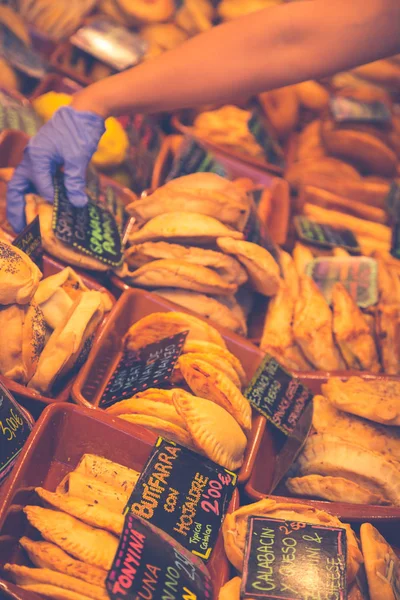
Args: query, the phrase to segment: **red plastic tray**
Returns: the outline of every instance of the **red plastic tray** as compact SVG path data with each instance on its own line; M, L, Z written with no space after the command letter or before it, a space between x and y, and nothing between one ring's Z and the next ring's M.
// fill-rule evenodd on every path
M83 453L94 453L137 470L141 470L158 436L141 427L126 423L99 411L94 411L69 404L55 404L46 408L30 436L6 485L0 510L0 566L7 562L28 563L17 541L23 535L30 535L33 530L29 527L22 511L22 507L30 503L38 504L34 488L40 486L52 491L66 474L75 468ZM208 566L213 580L216 599L220 588L229 578L229 566L223 547L222 533L220 535ZM18 600L33 600L37 596L24 591L9 583L1 581L0 589ZM236 491L230 505L229 511L236 510L239 504L239 497Z
M92 408L97 407L106 385L119 359L122 348L122 338L132 324L145 316L155 312L165 312L177 310L174 305L148 292L132 289L121 296L111 312L107 323L97 339L85 364L74 382L72 389L72 397L74 401L81 405ZM249 379L253 376L263 356L257 348L242 338L229 331L218 328L221 332L228 348L240 360ZM257 413L253 414L253 425L247 448L243 465L239 473L239 482L244 483L250 475L255 457L254 448L259 441L260 432L264 418ZM179 308L183 312L191 312Z

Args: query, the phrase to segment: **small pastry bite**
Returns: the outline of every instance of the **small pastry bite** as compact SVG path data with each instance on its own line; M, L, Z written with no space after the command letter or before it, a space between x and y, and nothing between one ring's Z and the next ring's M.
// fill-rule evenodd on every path
M249 401L242 395L240 391L225 374L208 363L202 360L195 358L190 354L183 354L178 360L178 366L186 382L194 394L207 399L221 406L232 415L247 434L251 429L251 407Z
M235 239L243 239L244 235L240 232L229 228L215 218L198 213L180 212L166 212L153 218L143 225L141 229L130 234L129 241L132 244L140 243L150 241L154 242L164 240L178 241L182 243L196 243L203 244L212 242L219 237L231 237Z
M29 303L35 293L42 275L39 269L26 253L15 246L8 243L4 240L0 240L0 304L5 305L16 304L23 305Z
M348 369L353 370L362 370L378 373L381 369L377 352L374 340L370 332L370 328L361 311L342 283L338 282L333 286L332 293L333 321L333 330L335 339L338 344L345 361Z
M271 255L267 250L260 246L251 242L241 241L225 237L218 237L217 244L220 249L228 254L232 254L242 263L246 270L248 275L250 285L258 292L267 296L271 296L277 293L281 282L279 266Z
M204 398L196 397L182 390L174 390L173 397L174 406L185 422L196 449L218 464L230 470L236 470L242 465L247 439L234 418L220 406Z
M334 377L329 379L326 383L322 385L322 393L337 409L386 425L400 425L400 382L395 380L389 380L379 379L371 381L365 380L359 377L351 377L346 381Z
M360 530L361 543L369 589L370 600L395 600L398 596L398 588L400 564L399 558L392 548L376 528L369 523L362 523Z
M312 279L306 275L300 278L300 294L295 306L293 330L295 340L300 347L306 357L316 369L323 370L332 371L343 369L345 366L338 350L335 345L333 338L332 324L332 313L324 297Z
M186 339L186 343L194 341L202 341L211 342L216 344L224 349L226 348L225 342L217 330L205 322L191 315L179 312L166 312L164 313L153 313L145 317L130 327L125 337L125 345L128 350L133 351L181 332L189 331Z
M40 357L36 372L27 386L43 393L47 393L58 378L72 369L79 357L87 340L94 334L104 315L102 296L97 292L90 291L77 298L64 318L52 333Z
M55 544L79 560L110 571L118 546L118 538L108 532L94 528L65 513L36 506L26 506L23 510L28 519L29 523L39 531L44 539Z
M50 569L82 580L97 586L104 586L107 575L107 571L103 569L86 564L73 558L54 544L44 541L33 541L26 537L21 537L19 543L27 553L31 562L37 567Z
M228 283L221 278L216 272L209 268L198 265L188 263L184 260L162 259L153 261L139 268L130 275L130 282L135 286L147 288L162 287L183 288L207 294L231 294L237 292L237 285Z
M337 518L324 511L319 510L307 504L280 502L271 498L267 498L255 503L241 507L232 513L227 514L222 526L224 541L225 551L229 560L241 574L243 568L244 552L248 520L250 516L262 516L291 521L299 521L307 523L327 526L345 528L347 539L347 583L349 584L354 580L360 565L363 561L354 532L348 524L343 523Z

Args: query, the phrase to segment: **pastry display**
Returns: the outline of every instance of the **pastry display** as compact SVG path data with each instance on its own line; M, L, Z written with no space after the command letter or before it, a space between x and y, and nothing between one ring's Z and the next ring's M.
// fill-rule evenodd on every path
M21 0L19 4L20 14L26 22L32 25L39 31L55 41L69 37L79 26L82 22L85 16L91 12L96 4L95 0L74 0L70 1L62 0L55 3L48 0Z

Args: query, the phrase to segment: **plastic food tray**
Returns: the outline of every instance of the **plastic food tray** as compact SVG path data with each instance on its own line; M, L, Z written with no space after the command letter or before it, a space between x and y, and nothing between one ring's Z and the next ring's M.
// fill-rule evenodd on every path
M85 364L75 380L72 390L72 397L75 402L86 407L97 408L106 385L120 358L123 345L123 337L131 325L142 318L154 312L165 312L178 310L174 305L150 293L135 289L131 289L122 295L110 314L108 322L98 337ZM253 376L263 356L259 350L244 339L231 332L220 329L229 350L239 358L249 379ZM250 475L254 458L254 447L258 440L264 417L254 412L252 431L250 435L243 465L239 474L239 482L244 483ZM184 312L191 312L183 310L178 309Z
M252 470L245 486L245 493L252 502L260 500L266 497L274 475L275 459L277 455L275 428L264 419L260 426L253 450L255 454L255 458L252 464ZM307 498L290 497L289 500L286 496L286 501L294 502L309 503L329 512L339 517L345 521L357 522L372 521L370 522L399 520L400 528L400 507L386 506L364 505L323 501L314 501ZM309 387L314 394L321 394L321 385L327 381L327 376L319 374L312 376L299 376L302 382ZM357 375L369 380L388 379L397 379L393 377L389 377L347 372L342 377L347 377ZM277 493L287 496L287 490L281 484L277 489ZM332 423L332 430L334 433L334 423ZM276 499L275 492L272 496Z
M141 427L125 423L104 413L96 412L70 404L55 404L46 408L31 434L5 487L0 508L0 565L9 562L28 564L26 557L18 543L18 539L23 535L34 536L34 529L29 526L22 511L24 505L40 503L33 489L40 486L52 491L66 474L75 468L84 453L94 453L137 470L141 470L158 436ZM229 578L229 566L223 547L222 533L219 538L208 566L212 576L216 599L220 588ZM0 580L0 596L4 592L10 597L20 600L34 600L37 596L19 589L14 585ZM236 490L228 510L233 511L238 507L239 497Z

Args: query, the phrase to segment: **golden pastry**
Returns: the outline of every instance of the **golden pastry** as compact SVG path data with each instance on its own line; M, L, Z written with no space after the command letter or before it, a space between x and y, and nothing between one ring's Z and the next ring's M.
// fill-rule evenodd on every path
M118 514L122 514L134 486L125 486L117 488L77 471L71 471L59 484L56 490L56 494L67 495L70 497L80 499L88 504L94 504L99 507Z
M234 354L214 343L210 342L194 340L190 341L187 340L183 349L183 354L190 353L200 353L213 354L220 357L231 364L231 365L235 370L239 377L242 385L246 385L248 378L238 358Z
M148 399L139 396L133 396L132 398L118 402L107 409L107 412L114 416L118 416L132 414L144 415L150 417L155 415L160 419L167 421L183 429L185 428L185 423L175 410L172 401L172 393L171 395L171 401L165 402L160 399L156 400Z
M37 288L42 275L40 271L27 254L26 254L18 248L0 239L0 304L4 305L15 304L27 304L32 298Z
M286 286L287 291L292 295L293 300L296 300L299 294L300 289L299 286L299 278L296 266L294 261L291 255L287 252L280 250L279 255L279 260L282 272L283 279Z
M335 502L345 502L354 504L373 505L380 505L391 504L382 495L371 490L349 479L342 477L315 475L306 475L308 476L289 478L286 482L286 486L291 493L304 497L314 498L318 498Z
M296 242L293 251L293 259L297 273L298 277L301 278L305 274L307 265L314 260L314 255L309 247L299 242ZM300 293L300 280L298 279L298 283L299 291ZM297 294L296 298L299 296Z
M376 318L377 322L377 328L378 340L383 368L384 372L391 375L396 375L400 374L400 303L389 305L379 304Z
M136 483L140 473L135 470L114 462L103 457L91 454L84 454L75 470L75 473L81 473L86 476L94 478L98 481L111 486L126 493L130 493Z
M223 357L212 353L198 353L194 352L192 353L187 353L192 360L200 360L206 362L226 375L239 390L241 389L241 381L236 371L229 361L224 359ZM178 363L174 370L173 377L173 382L181 382L183 379Z
M400 562L398 557L392 548L378 531L369 523L363 523L360 529L360 533L362 549L369 588L370 600L395 600L398 596L398 587L400 566Z
M128 414L120 414L119 418L128 422L140 425L166 438L193 449L193 440L190 434L186 430L185 428L157 416L149 416L149 415L126 413Z
M235 577L230 580L222 586L219 593L218 600L240 600L241 577Z
M258 99L268 120L272 126L276 134L279 139L285 139L288 135L294 131L298 123L299 115L299 104L296 92L293 86L286 86L286 87L273 90L259 94Z

